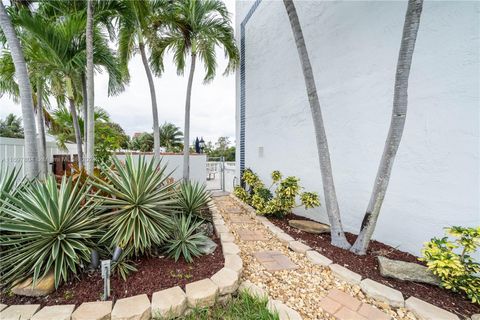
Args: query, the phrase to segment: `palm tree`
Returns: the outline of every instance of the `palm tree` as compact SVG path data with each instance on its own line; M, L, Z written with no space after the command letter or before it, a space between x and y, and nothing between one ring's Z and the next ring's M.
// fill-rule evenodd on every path
M409 0L406 13L398 58L394 89L393 108L390 126L371 196L362 224L360 232L354 244L351 249L352 252L362 255L366 253L369 243L373 234L388 185L396 154L403 134L406 118L408 102L408 82L416 40L419 27L421 14L423 5L423 0Z
M161 146L165 147L167 151L171 151L178 147L182 146L182 142L183 132L175 124L166 122L159 128L160 136L160 142Z
M41 11L34 14L20 10L18 14L17 23L35 38L39 45L35 59L35 63L40 66L45 73L51 75L61 89L58 94L66 96L73 121L73 126L76 139L79 167L83 166L83 153L81 129L79 124L76 105L80 100L81 84L81 76L85 72L86 60L86 39L85 35L86 23L85 11L72 12L60 17L49 17ZM93 35L95 43L94 59L97 66L103 66L109 74L109 95L123 89L123 80L120 67L114 54L108 46L108 39L96 28Z
M93 0L88 0L87 7L86 39L86 52L87 58L86 69L86 89L87 111L86 125L87 131L85 134L86 148L86 169L88 174L93 174L94 164L94 133L95 129L94 116L94 64L93 31L94 27L93 16ZM85 100L85 95L83 97Z
M4 121L0 119L0 137L15 138L19 138L23 139L24 137L24 131L22 125L22 119L13 114L8 114Z
M215 77L217 64L215 51L217 47L223 47L228 64L224 74L228 74L236 68L239 58L239 54L234 41L234 32L231 24L230 15L224 3L219 0L186 0L173 2L171 10L166 11L162 18L167 27L161 28L155 38L152 54L152 60L156 69L160 71L163 67L162 63L165 52L172 51L178 74L184 74L187 56L190 56L190 70L187 87L185 110L183 165L183 180L189 180L190 115L192 86L197 58L202 62L206 72L203 82L207 83Z
M152 16L154 12L160 10L164 4L158 1L139 0L135 1L127 0L121 1L125 8L120 9L119 30L119 47L118 49L121 62L127 70L128 62L134 54L136 45L138 45L138 49L140 53L147 78L149 86L151 100L154 137L154 154L156 158L160 158L160 139L158 113L156 94L153 79L152 71L150 67L146 52L146 45L152 50L152 46L148 36ZM161 72L154 71L155 75L159 76Z
M34 109L32 95L32 91L25 59L18 39L14 28L7 13L2 1L0 1L0 25L10 49L15 67L15 72L19 87L19 92L22 110L22 116L24 123L25 147L25 173L28 178L35 178L38 174L38 152L36 136L36 131L34 115Z
M348 249L350 245L347 240L344 233L341 221L340 212L336 195L331 164L328 144L319 100L312 68L299 20L293 0L283 0L290 22L301 64L309 102L314 126L317 149L319 160L327 214L331 228L331 244L343 248Z

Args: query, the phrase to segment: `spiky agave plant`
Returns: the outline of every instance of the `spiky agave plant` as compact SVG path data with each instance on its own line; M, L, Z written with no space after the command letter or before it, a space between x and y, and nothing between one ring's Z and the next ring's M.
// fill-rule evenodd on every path
M198 232L197 230L203 222L191 215L181 214L174 218L173 233L171 238L167 240L166 249L168 255L177 261L182 255L188 263L193 262L193 257L197 257L202 254L199 247L209 240L202 232Z
M210 198L210 193L206 189L205 185L198 182L185 181L180 184L178 196L178 203L183 213L188 214L192 214L197 215L203 218L208 219L208 218L204 213L204 209L206 208Z
M21 169L20 167L16 167L10 168L7 166L5 162L1 162L0 165L0 218L3 214L2 208L4 205L2 201L6 201L6 195L8 194L13 195L17 190L17 186L19 187L23 185L25 179L20 179L19 176Z
M97 212L97 207L92 198L87 196L91 188L86 184L74 183L71 178L63 177L59 187L53 176L49 176L44 182L35 181L19 191L13 196L5 193L6 200L2 200L4 216L0 225L0 245L6 249L2 251L2 258L0 262L0 268L2 272L2 282L7 285L11 285L16 281L32 276L34 282L53 270L56 288L62 280L66 282L71 274L76 274L80 268L88 266L91 251L96 248L96 239L99 235Z
M155 245L160 245L166 240L172 225L172 214L177 208L174 186L166 182L172 173L166 173L166 166L162 165L161 161L154 158L147 161L143 155L135 159L128 154L123 165L118 158L112 157L113 167L102 166L104 181L94 176L92 184L101 191L96 197L102 200L102 207L105 211L102 219L108 228L101 240L112 247L118 247L135 255L146 253Z

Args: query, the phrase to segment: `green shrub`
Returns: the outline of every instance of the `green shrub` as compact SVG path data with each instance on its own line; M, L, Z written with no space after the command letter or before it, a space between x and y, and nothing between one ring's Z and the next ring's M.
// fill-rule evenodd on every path
M251 200L250 196L246 190L240 186L235 186L234 191L234 195L237 197L242 201L248 204L252 203L251 202Z
M205 213L208 209L207 206L210 198L210 194L206 189L205 185L197 182L185 181L180 184L179 191L178 203L183 213L189 214L193 214L204 218L208 218Z
M178 262L179 257L182 255L187 262L192 262L194 257L200 256L201 252L199 246L203 245L208 239L202 232L197 232L198 227L202 224L202 220L197 220L194 216L186 214L181 214L174 218L173 230L171 239L168 239L166 245L167 254Z
M172 224L172 215L178 208L175 193L175 186L166 182L171 175L165 173L166 168L156 159L147 160L142 156L135 159L128 155L123 165L116 157L112 157L113 169L104 165L101 170L105 180L93 176L93 185L107 195L97 195L96 198L102 200L101 207L107 211L102 216L104 225L107 230L101 240L111 247L119 246L125 251L136 255L150 252L151 246L163 244L167 237Z
M469 254L474 253L480 245L480 227L472 228L455 227L445 228L447 234L455 238L455 240L450 241L448 236L440 239L434 237L430 242L426 242L422 251L423 257L419 259L426 262L429 269L440 278L444 287L455 292L463 292L475 303L480 304L480 278L477 276L480 271L480 264L473 259Z
M248 184L250 193L238 185L234 191L235 195L241 200L253 206L256 210L258 214L267 215L272 215L280 217L284 216L292 211L292 209L303 205L306 209L316 207L320 205L317 193L311 192L301 192L302 188L299 184L299 179L292 176L284 178L278 170L272 172L271 177L273 182L270 188L266 188L264 184L256 174L252 170L247 169L242 176L245 182ZM300 198L300 204L297 206L297 198ZM270 191L274 187L276 187L274 192Z
M35 282L53 269L56 288L61 280L66 281L71 274L75 274L84 266L89 264L91 251L96 248L98 236L98 228L97 207L92 198L87 198L90 188L87 184L73 183L71 179L64 176L59 187L54 177L50 175L45 182L35 181L16 193L14 197L7 193L3 194L8 201L2 200L4 214L0 228L0 243L2 247L2 257L0 265L3 284L11 285L16 281L32 276Z

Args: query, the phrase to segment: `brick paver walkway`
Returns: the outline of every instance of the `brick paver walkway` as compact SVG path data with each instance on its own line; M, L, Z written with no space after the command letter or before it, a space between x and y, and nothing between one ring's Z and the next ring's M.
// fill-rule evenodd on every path
M365 301L364 295L356 296L360 290L335 278L329 269L311 263L303 253L289 250L287 244L283 243L270 232L263 224L249 216L239 204L228 196L214 198L215 203L236 239L244 265L243 279L252 281L267 291L271 298L279 300L300 313L304 319L341 320L373 320L408 319L403 317L397 317L395 311L390 310L388 315L379 309L381 305L370 299Z

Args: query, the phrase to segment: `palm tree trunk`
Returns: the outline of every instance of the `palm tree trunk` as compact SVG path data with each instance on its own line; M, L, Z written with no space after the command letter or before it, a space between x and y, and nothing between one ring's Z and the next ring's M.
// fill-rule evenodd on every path
M416 39L419 27L421 13L423 4L423 0L409 0L404 24L400 50L398 58L394 90L393 109L390 126L380 164L378 170L370 200L363 220L360 232L350 251L361 255L365 254L374 231L383 201L384 200L390 177L396 154L399 147L404 129L406 117L408 101L408 81Z
M19 40L4 6L2 1L0 1L0 26L7 40L8 45L10 49L14 64L16 77L18 81L24 127L25 147L24 159L25 165L25 176L30 179L35 178L38 174L38 150L37 146L34 107L32 96L32 91L26 64Z
M196 58L196 54L192 52L191 59L191 66L190 71L187 88L185 110L184 136L183 164L183 180L188 181L189 179L189 167L190 145L190 120L191 98L192 87L193 81L195 68Z
M84 131L83 142L86 149L88 145L88 139L87 135L88 127L87 129L88 123L88 109L87 94L87 90L86 79L85 74L82 74L81 78L82 84L82 94L83 100L82 98L83 106L82 111L84 123Z
M36 117L38 136L38 146L39 168L39 176L42 180L47 176L47 159L45 127L44 113L43 106L43 84L41 79L37 79L37 108Z
M94 164L94 133L95 129L94 124L94 80L93 41L93 1L89 0L87 4L87 19L86 42L87 66L86 80L87 92L87 100L88 104L87 119L83 120L87 122L87 130L85 133L86 141L88 142L86 146L86 169L88 174L93 174Z
M143 63L147 77L149 85L151 98L152 108L153 125L154 141L154 154L155 158L160 159L160 140L159 125L157 103L156 98L156 94L152 74L149 66L148 61L145 50L145 45L143 41L142 37L139 31L139 47Z
M342 248L348 249L350 246L345 236L342 226L339 208L335 189L328 145L320 105L313 73L299 20L293 0L284 0L284 4L290 21L291 27L295 40L301 64L312 116L314 127L318 154L327 213L331 228L331 244Z
M83 160L83 156L82 141L80 127L77 114L74 100L72 98L68 98L69 102L70 112L72 116L72 120L74 128L75 137L77 148L78 158L78 162L79 168L83 168L84 161Z

